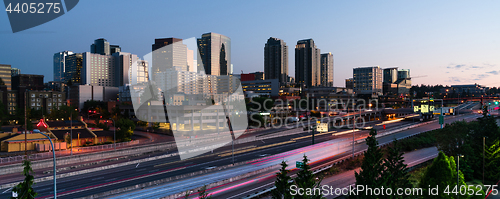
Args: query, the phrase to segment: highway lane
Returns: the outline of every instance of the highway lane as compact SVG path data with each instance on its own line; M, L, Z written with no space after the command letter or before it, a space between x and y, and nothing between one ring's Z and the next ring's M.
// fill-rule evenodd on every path
M277 171L278 170L255 177L251 177L237 182L231 183L209 190L209 192L214 194L213 198L243 198L247 196L263 190L272 187L275 179L274 176ZM437 122L427 125L407 130L401 132L378 138L379 144L389 143L393 141L394 138L398 139L418 133L439 128L440 126ZM351 155L352 146L348 147L346 153L337 154L333 149L332 157L323 161L310 158L314 161L318 161L315 165L313 162L312 167L317 166L329 161ZM447 117L447 123L451 123L451 122L464 119L468 121L474 120L476 118L481 116L477 114L472 115L464 115L451 119ZM291 158L282 158L290 163L289 169L295 168L295 161L301 161L297 159ZM363 142L355 145L355 151L365 150L368 146ZM274 162L277 164L282 160Z
M427 148L421 149L414 151L408 152L403 155L406 164L410 167L414 166L421 163L422 161L432 159L438 156L438 151L436 147L431 147ZM334 189L339 188L343 188L356 183L354 171L359 172L359 168L356 169L349 171L344 172L337 175L333 176L323 179L321 185L327 185L334 188ZM324 197L331 199L341 195L330 195Z
M202 170L208 167L226 165L231 163L231 158L226 156L224 157L215 157L211 156L179 161L179 157L176 156L155 161L145 162L138 165L132 165L111 169L65 178L58 179L58 194L68 194L63 197L69 198L80 197L102 192L112 189L134 185L143 182L147 182L172 176L175 176L196 171ZM310 139L303 138L287 144L262 149L237 155L235 162L240 162L255 159L267 154L271 155L276 153L290 150L310 145ZM290 136L270 139L263 142L259 141L252 143L243 144L239 147L265 146L271 143L278 143L288 141L291 139L304 137L310 135L307 132ZM52 193L52 181L48 181L38 183L33 187L40 193L39 196L50 196ZM331 134L327 135L316 135L316 141L320 142L328 140L332 138ZM230 145L214 151L214 153L230 150ZM390 128L399 125L398 123L390 124ZM8 196L8 192L0 195L0 197ZM163 163L172 163L167 165L159 165ZM137 180L136 176L144 177ZM155 175L145 177L142 175ZM75 193L74 190L81 191Z

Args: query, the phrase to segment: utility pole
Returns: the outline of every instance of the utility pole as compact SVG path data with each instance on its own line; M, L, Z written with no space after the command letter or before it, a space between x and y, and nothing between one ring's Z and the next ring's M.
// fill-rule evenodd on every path
M71 131L70 135L71 149L70 156L74 155L73 154L73 149L72 134L72 113L70 116L70 133Z
M353 112L353 127L352 136L353 134L352 141L352 156L354 159L354 152L355 138L355 134L354 136L355 132L355 118L356 120L355 116L355 112ZM355 111L354 109L353 111Z
M24 109L25 107L24 113L25 111L25 128L24 132L25 136L25 153L26 159L28 158L27 153L27 129L28 131L27 126L27 95L28 93L26 89L25 92L25 97L24 95L25 104Z
M484 185L484 178L485 164L485 137L483 137L483 169L482 182Z
M459 162L460 154L457 154L457 188L458 192L460 192L459 177ZM459 198L459 194L457 192L457 199Z

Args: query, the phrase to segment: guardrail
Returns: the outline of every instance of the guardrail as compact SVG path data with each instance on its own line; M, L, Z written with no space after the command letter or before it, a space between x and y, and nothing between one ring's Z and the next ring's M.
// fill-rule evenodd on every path
M313 174L317 174L318 173L326 170L351 158L353 157L350 155L335 160L331 162L325 163L321 165L317 166L313 169ZM408 126L403 128L389 131L379 134L375 137L380 137L391 134L397 132L417 127L436 122L435 120L434 120L422 123ZM243 198L245 199L249 199L257 197L261 195L266 194L272 190L276 188L273 185L273 187L265 189L259 192L258 192ZM402 137L396 140L398 140L405 139L428 131L422 131L424 132L419 132L414 134ZM368 149L364 149L364 150L354 153L354 157L357 157L365 152ZM392 141L391 141L383 143L382 143L377 146L382 147L392 143ZM418 165L420 165L430 160L426 160L421 162L420 162L416 165L415 165L410 168L413 168ZM358 140L354 142L356 143L356 144L361 142L364 140ZM352 143L348 143L350 144L341 145L343 146L352 145Z
M89 152L100 151L114 148L114 144L107 144L105 145L101 145L84 147L74 148L74 152L76 150L80 152ZM19 155L17 156L13 156L0 158L0 164L7 163L11 163L20 162L25 159L26 155ZM35 153L28 155L29 159L34 160L36 160L48 158L52 158L53 156L52 152L48 151L50 152L36 153ZM138 140L133 140L135 141L117 143L116 146L118 148L129 146L131 146L139 144L141 142ZM56 156L60 157L61 156L66 156L71 154L71 150L61 150L55 152Z

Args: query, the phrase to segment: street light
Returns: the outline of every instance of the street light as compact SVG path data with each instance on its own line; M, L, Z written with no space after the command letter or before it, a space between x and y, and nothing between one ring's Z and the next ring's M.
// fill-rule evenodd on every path
M50 142L52 148L53 156L53 183L54 195L54 199L58 198L57 197L56 180L56 164L55 149L52 141L50 137L47 135L43 133L42 133L37 129L33 130L34 133L39 133L48 138Z
M464 157L463 155L457 154L457 190L460 189L459 180L459 159L460 157ZM458 192L457 194L457 199L459 198Z
M114 135L114 150L116 150L116 130L115 123L114 119L110 118L108 119L111 119L113 121L114 129L113 127Z
M69 114L71 114L70 117L70 130L71 134L70 132L71 148L70 154L72 157L73 153L73 149L72 134L72 113Z

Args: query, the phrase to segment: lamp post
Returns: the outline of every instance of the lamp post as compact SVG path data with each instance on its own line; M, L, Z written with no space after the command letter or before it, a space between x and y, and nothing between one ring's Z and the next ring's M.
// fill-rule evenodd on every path
M71 147L70 156L74 155L73 154L73 149L72 134L72 113L70 116L70 140L71 144L70 142Z
M37 129L33 130L34 133L39 133L48 138L50 142L52 148L53 156L53 183L54 195L54 199L58 198L57 197L56 179L56 164L55 149L52 141L50 137L47 135L43 133L42 133Z
M110 118L108 119L111 119L113 122L113 126L114 126L113 130L114 134L114 150L116 150L116 128L114 119Z
M353 116L353 130L352 132L353 136L352 151L352 156L354 159L354 153L355 137L355 126L356 120L355 115L355 111L354 109ZM361 117L361 109L359 109L359 115L360 113L359 117Z
M458 192L460 192L459 177L459 159L460 157L464 157L463 155L457 154L457 188ZM459 194L457 192L457 199L459 198Z

